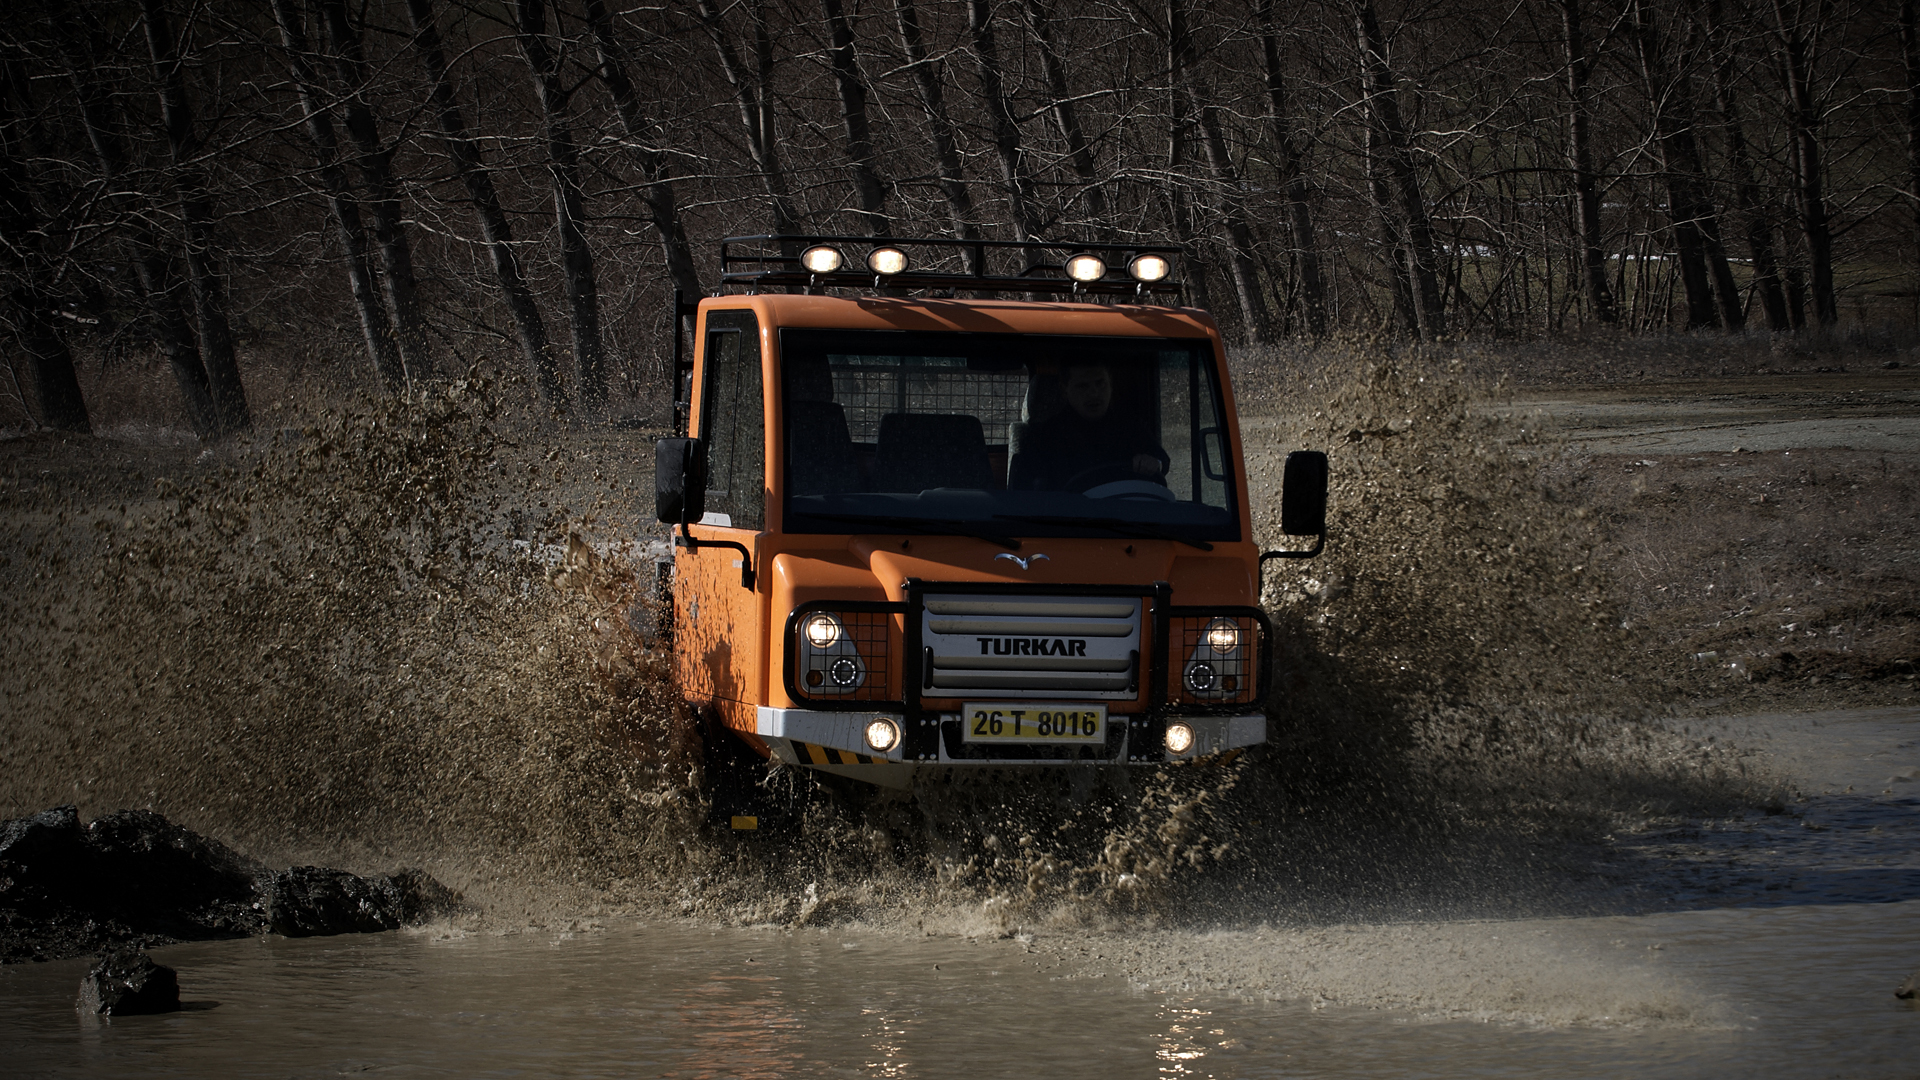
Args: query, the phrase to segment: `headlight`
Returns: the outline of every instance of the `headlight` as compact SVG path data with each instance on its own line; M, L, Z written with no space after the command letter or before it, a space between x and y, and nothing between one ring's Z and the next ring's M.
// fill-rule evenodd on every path
M800 257L801 264L811 273L820 274L831 273L838 270L844 262L842 254L835 248L825 245L816 245L803 251Z
M841 625L832 615L822 613L810 616L806 622L804 632L809 642L817 649L827 649L841 639L843 632Z
M1183 722L1174 722L1167 726L1165 736L1165 745L1168 752L1176 755L1183 754L1192 748L1195 740L1195 734L1191 726Z
M1222 653L1230 652L1240 644L1240 631L1237 623L1225 618L1216 618L1209 625L1206 632L1206 640L1214 651Z
M874 250L867 255L867 266L877 275L895 275L903 272L909 267L909 261L905 252L900 249L892 247L881 247Z
M1068 276L1075 281L1085 283L1096 281L1105 275L1107 268L1105 262L1095 255L1083 253L1073 256L1066 261L1065 270Z
M901 729L890 719L878 716L865 727L865 738L869 747L878 753L886 753L899 743Z
M1158 254L1146 253L1134 257L1128 264L1128 272L1138 281L1148 283L1161 281L1171 273L1171 263L1167 258Z

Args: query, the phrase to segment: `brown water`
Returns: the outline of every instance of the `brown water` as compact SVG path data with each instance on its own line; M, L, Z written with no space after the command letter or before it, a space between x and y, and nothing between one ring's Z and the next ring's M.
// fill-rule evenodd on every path
M707 1076L862 1075L917 1077L1000 1075L1227 1077L1334 1076L1920 1076L1920 1011L1891 992L1920 961L1920 710L1892 710L1725 721L1711 726L1768 747L1803 795L1789 809L1620 839L1616 904L1642 913L1578 918L1314 923L1245 920L1205 928L989 932L952 909L827 928L723 927L687 920L585 918L504 932L440 926L374 936L191 944L154 951L179 971L187 1012L96 1022L72 1010L83 960L0 968L0 1038L13 1076Z

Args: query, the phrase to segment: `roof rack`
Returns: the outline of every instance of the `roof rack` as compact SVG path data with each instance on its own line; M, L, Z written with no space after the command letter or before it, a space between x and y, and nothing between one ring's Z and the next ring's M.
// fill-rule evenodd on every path
M970 293L1014 293L1148 297L1184 295L1184 287L1175 275L1184 250L1172 245L970 240L906 237L861 237L800 234L730 236L721 243L721 284L757 290L768 288L966 291ZM873 256L882 251L897 252L894 272L883 272L884 259L877 266ZM814 257L821 270L810 270L802 260L818 249L830 249L835 255ZM855 269L846 256L865 250L867 269ZM1151 258L1158 257L1162 276L1152 278ZM1068 275L1071 262L1081 279ZM1136 274L1143 261L1149 265Z

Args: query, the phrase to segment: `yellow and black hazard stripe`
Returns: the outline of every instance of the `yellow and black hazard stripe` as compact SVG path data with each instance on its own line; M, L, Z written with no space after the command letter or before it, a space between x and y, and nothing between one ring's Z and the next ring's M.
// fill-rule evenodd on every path
M886 763L886 758L859 754L849 751L806 743L798 740L788 740L801 764L812 765L865 765Z

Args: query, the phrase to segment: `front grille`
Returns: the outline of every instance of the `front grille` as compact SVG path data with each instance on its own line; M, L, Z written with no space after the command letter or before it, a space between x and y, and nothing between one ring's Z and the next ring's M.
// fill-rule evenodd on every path
M927 665L924 689L934 696L1025 697L1131 698L1138 689L1142 602L1138 597L1068 597L929 594L922 598L923 649Z

